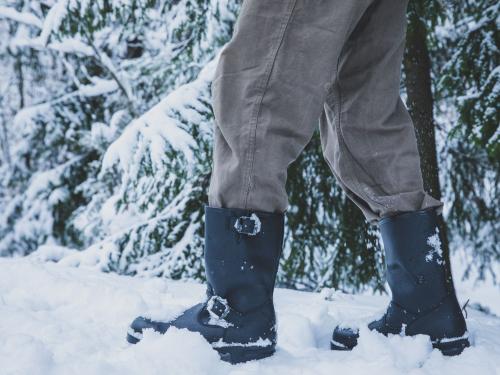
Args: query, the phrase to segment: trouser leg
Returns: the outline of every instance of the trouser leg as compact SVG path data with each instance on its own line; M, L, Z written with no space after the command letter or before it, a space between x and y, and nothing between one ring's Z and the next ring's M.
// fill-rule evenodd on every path
M399 95L400 72L404 49L407 0L380 0L372 3L347 40L342 51L335 82L328 94L320 121L320 127L324 155L337 179L348 195L362 210L367 218L372 221L394 214L441 206L440 202L430 196L424 191L420 167L420 161L412 121Z
M282 212L288 207L285 186L287 168L297 157L311 138L322 110L328 90L335 78L336 66L344 43L372 0L245 0L232 39L222 52L212 85L213 105L215 117L215 131L214 162L209 194L209 205L216 207L244 208L263 211Z

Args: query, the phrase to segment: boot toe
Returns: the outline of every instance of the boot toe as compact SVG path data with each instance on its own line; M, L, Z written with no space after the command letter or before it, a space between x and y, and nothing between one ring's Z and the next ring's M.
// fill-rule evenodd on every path
M373 321L368 324L368 328L372 331L376 331L386 336L390 333L395 334L396 334L400 333L401 329L398 329L392 328L387 325L384 317L381 318Z
M359 333L358 329L337 326L334 331L332 336L331 343L331 350L352 350L356 346L359 337Z
M127 335L127 341L132 344L136 344L138 342L142 339L144 330L151 329L155 331L163 334L167 331L171 324L169 323L155 322L147 318L141 317L137 317L131 324L128 330Z

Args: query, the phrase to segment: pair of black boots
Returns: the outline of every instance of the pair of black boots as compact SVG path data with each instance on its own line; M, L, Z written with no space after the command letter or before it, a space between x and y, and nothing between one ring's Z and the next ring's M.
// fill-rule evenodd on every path
M236 209L206 208L205 247L205 264L207 280L207 300L185 311L181 316L170 322L160 322L141 317L135 319L128 331L127 340L131 343L138 343L145 329L151 329L163 333L171 326L200 333L218 352L222 360L237 363L268 357L274 354L277 340L276 319L273 301L274 285L283 243L284 215ZM440 238L435 209L402 214L381 220L380 227L386 253L387 279L392 292L392 300L384 316L380 319L369 324L369 328L384 334L429 335L432 345L446 355L458 355L469 345L466 325L442 256ZM357 343L359 335L357 329L337 327L334 331L331 343L332 350L351 350Z

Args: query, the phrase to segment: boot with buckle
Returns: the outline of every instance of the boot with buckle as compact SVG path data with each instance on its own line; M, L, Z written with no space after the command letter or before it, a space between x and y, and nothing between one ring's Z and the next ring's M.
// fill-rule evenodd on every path
M385 250L387 270L387 281L392 292L392 299L385 313L381 318L370 323L367 327L384 335L395 334L410 336L421 334L429 336L433 347L440 350L444 355L452 356L460 354L469 344L466 324L451 281L451 277L448 273L442 251L440 233L438 227L438 218L435 208L406 213L382 219L379 224ZM336 326L331 341L331 350L352 350L358 343L359 329L350 327Z
M144 317L137 317L130 326L127 337L127 342L135 344L142 339L144 330L149 329L162 333L173 327L200 333L219 354L222 360L232 363L239 363L271 356L275 351L277 337L275 312L273 302L273 293L278 266L283 244L284 222L283 214L247 210L205 207L205 264L207 283L207 299L203 302L191 307L174 320L166 322L157 321Z

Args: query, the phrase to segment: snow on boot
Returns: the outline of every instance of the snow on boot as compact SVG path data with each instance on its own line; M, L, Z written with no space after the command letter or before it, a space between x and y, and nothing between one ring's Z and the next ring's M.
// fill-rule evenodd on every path
M386 254L387 280L392 293L392 299L385 314L381 319L371 322L368 327L385 335L392 334L401 334L411 336L421 334L430 336L433 347L439 349L445 355L458 355L469 345L466 324L450 278L448 278L442 251L436 210L430 209L395 216L382 219L379 223ZM359 330L352 328L337 326L334 331L331 343L332 350L350 350L358 344Z
M170 327L184 328L194 332L198 332L206 339L225 361L236 363L268 357L274 353L277 339L275 312L273 302L273 292L277 270L282 249L284 226L284 215L236 209L228 209L205 207L205 265L207 281L207 300L188 309L180 316L171 322L161 322L142 317L136 318L129 329L127 339L131 343L136 343L140 340L145 329L152 329L163 334Z

